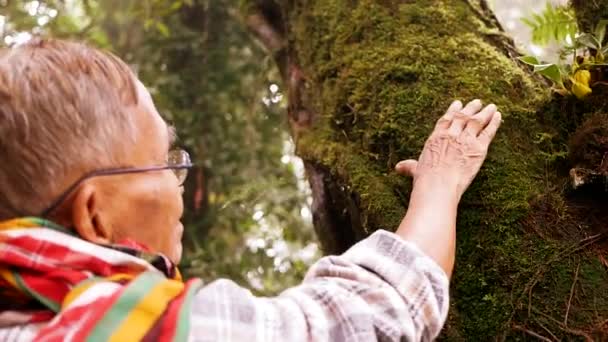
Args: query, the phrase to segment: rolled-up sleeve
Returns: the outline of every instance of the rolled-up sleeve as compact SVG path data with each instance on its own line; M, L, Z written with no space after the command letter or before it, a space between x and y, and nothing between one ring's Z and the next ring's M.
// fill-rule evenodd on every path
M218 280L201 289L196 295L192 308L190 340L197 341L428 341L437 336L445 321L448 309L449 280L441 268L414 245L389 232L378 231L339 256L324 257L313 265L300 285L289 289L274 298L256 297L247 290L228 280Z

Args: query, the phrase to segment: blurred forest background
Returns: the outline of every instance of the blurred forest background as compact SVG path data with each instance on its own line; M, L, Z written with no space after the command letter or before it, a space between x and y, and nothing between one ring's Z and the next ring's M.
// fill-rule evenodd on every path
M180 137L179 144L188 150L197 164L186 183L185 246L181 267L185 274L210 280L219 277L228 277L262 294L273 294L298 282L306 270L321 254L312 228L311 197L301 161L294 155L285 117L286 101L274 63L248 33L240 15L239 2L232 0L0 0L0 46L8 47L25 42L34 35L82 40L115 53L128 62L150 90L161 113L176 126ZM521 19L545 9L546 1L492 1L497 16L522 49L548 61L556 57L556 46L531 41L532 33ZM556 6L566 1L549 1Z

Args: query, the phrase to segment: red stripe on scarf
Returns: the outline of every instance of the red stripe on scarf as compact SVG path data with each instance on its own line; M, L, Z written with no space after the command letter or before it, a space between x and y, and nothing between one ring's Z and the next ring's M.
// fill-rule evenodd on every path
M55 302L61 305L63 299L72 286L68 284L61 279L57 280L40 273L33 273L26 271L20 271L20 276L27 287L38 294Z
M55 270L62 266L75 272L88 271L98 276L109 276L119 273L135 274L147 270L144 266L134 263L127 263L115 265L107 262L93 255L87 254L84 252L71 250L66 246L43 240L38 240L29 236L22 236L9 239L6 243L12 246L19 247L27 251L30 255L25 256L21 255L16 255L8 250L4 250L0 249L0 262L13 266L21 266L27 269L39 271L41 272ZM39 262L38 258L53 264L43 264Z

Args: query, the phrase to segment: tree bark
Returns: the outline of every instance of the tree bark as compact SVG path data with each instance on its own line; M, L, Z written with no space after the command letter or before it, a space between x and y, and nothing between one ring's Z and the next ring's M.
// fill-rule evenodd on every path
M452 310L442 338L450 340L488 340L539 335L548 339L585 338L606 338L608 329L608 263L604 257L608 222L606 192L596 187L575 191L570 190L570 169L582 160L586 169L605 164L596 158L608 144L601 144L608 131L585 121L607 122L605 92L599 89L585 102L551 95L550 86L516 61L517 52L484 1L401 0L292 0L288 1L260 0L251 1L245 12L256 19L248 21L253 32L276 32L271 48L288 89L290 122L298 153L303 158L314 195L314 223L325 253L340 253L357 240L378 229L394 230L405 213L411 182L393 173L393 166L401 159L417 157L434 123L453 99L480 99L498 104L505 121L490 151L486 164L461 202L458 221L457 261L452 286ZM581 14L598 1L573 1ZM595 16L584 15L583 27L605 15L597 7ZM568 159L559 159L570 143L574 150ZM587 142L587 127L599 141ZM267 8L275 8L271 15L265 15Z

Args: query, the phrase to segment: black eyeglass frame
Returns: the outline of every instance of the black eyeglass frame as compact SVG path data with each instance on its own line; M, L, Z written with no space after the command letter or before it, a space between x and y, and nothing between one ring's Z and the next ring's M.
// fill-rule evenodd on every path
M64 202L72 193L78 187L86 180L94 177L127 174L141 173L166 170L186 170L195 166L189 161L188 163L171 165L164 165L145 167L133 167L117 168L101 169L92 171L83 175L69 187L48 206L40 215L41 218L46 218ZM180 181L180 187L182 184L186 177L184 177L184 180Z

